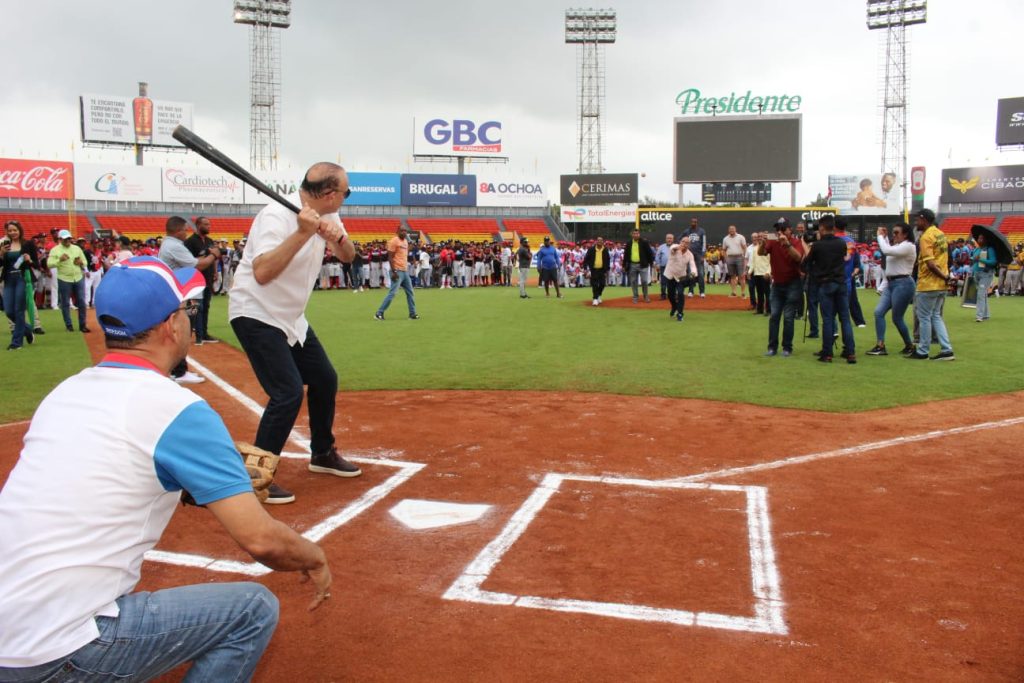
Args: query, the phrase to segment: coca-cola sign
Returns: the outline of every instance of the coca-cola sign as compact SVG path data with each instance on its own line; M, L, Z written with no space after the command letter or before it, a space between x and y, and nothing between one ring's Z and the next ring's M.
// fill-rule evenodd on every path
M72 163L66 162L0 158L0 197L31 198L70 199L70 190L73 186L73 178Z

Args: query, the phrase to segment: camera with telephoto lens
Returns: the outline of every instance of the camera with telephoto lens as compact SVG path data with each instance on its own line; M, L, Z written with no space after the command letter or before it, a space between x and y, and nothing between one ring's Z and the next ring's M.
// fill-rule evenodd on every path
M807 244L812 244L818 240L818 236L819 224L816 222L808 221L805 227L805 231L803 237L803 241Z

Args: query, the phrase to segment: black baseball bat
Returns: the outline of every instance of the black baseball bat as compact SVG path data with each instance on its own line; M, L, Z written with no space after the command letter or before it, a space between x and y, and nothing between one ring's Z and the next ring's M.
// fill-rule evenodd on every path
M194 151L218 167L253 187L295 213L299 213L300 209L261 181L222 152L190 130L182 125L177 125L172 134L172 137L186 147Z

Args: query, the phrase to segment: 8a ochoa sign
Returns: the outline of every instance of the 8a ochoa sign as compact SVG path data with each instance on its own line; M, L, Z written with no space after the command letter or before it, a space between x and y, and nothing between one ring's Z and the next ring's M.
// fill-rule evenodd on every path
M562 175L560 182L561 205L582 206L610 204L636 204L638 200L638 174L586 174Z
M472 175L410 174L403 174L401 180L401 203L405 206L462 206L471 207L476 205L476 176Z
M477 175L477 205L484 207L525 207L546 206L547 202L545 189L538 180L501 177L488 175Z
M414 121L414 154L420 156L491 157L500 157L507 156L503 140L503 127L501 122L494 120L447 117L416 117Z

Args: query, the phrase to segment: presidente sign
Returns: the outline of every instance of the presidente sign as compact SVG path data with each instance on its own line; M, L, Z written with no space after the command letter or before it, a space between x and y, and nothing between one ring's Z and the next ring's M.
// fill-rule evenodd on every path
M752 95L751 89L738 96L736 92L732 92L727 96L722 95L705 97L699 89L691 88L679 92L675 100L680 109L680 114L705 114L709 115L726 114L754 114L793 113L799 111L803 98L799 95L782 94L778 95Z
M997 166L966 168L942 169L942 188L940 200L943 203L965 203L1002 201L1024 201L1024 165Z

